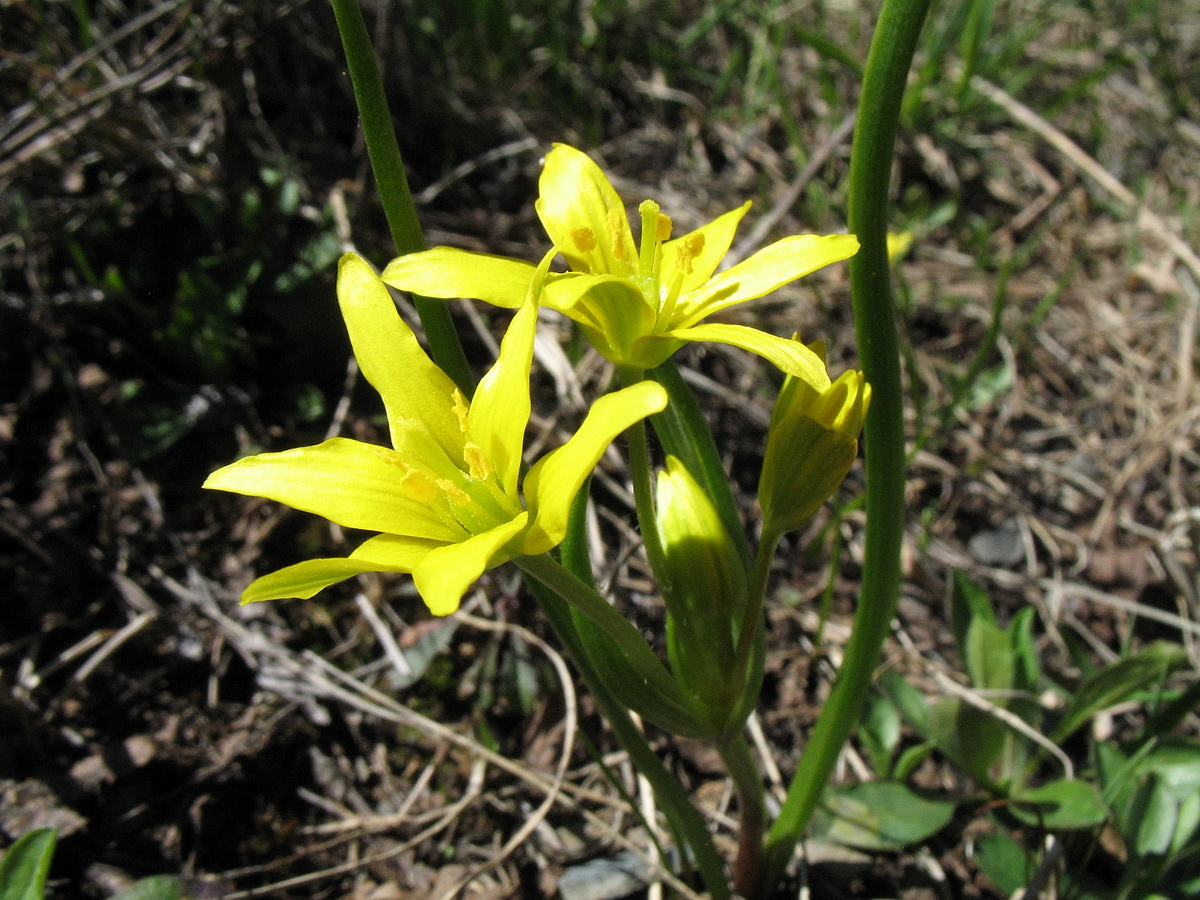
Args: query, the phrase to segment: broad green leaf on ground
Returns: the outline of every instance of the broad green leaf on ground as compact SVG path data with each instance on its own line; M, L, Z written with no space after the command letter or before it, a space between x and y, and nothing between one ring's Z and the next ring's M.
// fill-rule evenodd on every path
M1107 818L1109 812L1095 788L1089 783L1073 779L1060 779L1037 787L1024 790L1012 798L1013 804L1009 809L1016 817L1033 826L1052 831L1089 828L1097 826Z
M1021 846L1006 832L988 832L976 838L974 859L979 868L996 886L1002 896L1011 897L1024 887L1037 869L1037 859L1030 851Z
M1157 681L1165 680L1166 676L1186 662L1186 654L1180 646L1168 642L1160 641L1148 645L1133 655L1101 668L1083 682L1074 693L1061 721L1050 736L1051 740L1059 744L1097 713L1123 702L1136 692Z
M973 618L967 630L965 660L968 673L972 684L979 689L1006 693L1013 688L1014 666L1013 652L1009 637L1004 629L981 618Z
M995 786L989 771L990 767L1004 749L1008 731L995 717L955 698L943 698L934 705L930 719L932 739L940 751L982 784L991 788Z
M0 900L42 900L44 889L56 842L56 832L49 827L28 832L15 842L0 861Z
M955 572L953 578L953 588L950 599L950 623L959 652L966 658L968 629L973 621L981 620L998 625L993 607L986 591L973 581L964 572Z
M161 875L140 879L126 890L116 896L111 900L189 900L195 895L188 889L186 881L178 876L166 875Z
M900 782L881 781L853 785L828 792L813 820L812 834L833 842L866 850L891 851L918 844L928 839L948 824L955 810L954 801L929 797Z

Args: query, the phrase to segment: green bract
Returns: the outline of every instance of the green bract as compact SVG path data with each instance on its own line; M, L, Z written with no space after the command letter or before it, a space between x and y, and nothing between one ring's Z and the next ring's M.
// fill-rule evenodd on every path
M785 380L772 414L758 492L763 518L764 543L802 526L835 491L849 470L857 454L858 440L868 409L871 391L861 371L847 371L831 384L824 370L824 345L817 341L810 348L822 362L823 382L790 377Z
M630 424L665 407L666 394L658 384L642 383L597 401L576 434L566 444L538 460L524 480L524 505L518 487L524 435L530 412L529 381L539 292L551 255L537 268L530 267L517 313L503 339L498 358L469 404L449 378L430 360L396 309L386 286L362 258L348 253L340 261L337 288L340 305L361 370L383 399L391 435L392 448L336 437L314 446L247 457L210 475L204 487L269 498L326 518L344 527L379 532L345 558L307 560L259 578L243 592L243 602L295 597L307 598L333 583L363 572L411 572L419 592L434 615L453 613L467 588L485 570L518 555L544 554L564 538L570 502L610 442Z
M730 247L737 225L750 206L749 202L682 237L670 241L671 222L653 201L642 202L640 246L635 244L622 200L598 166L582 152L560 143L546 157L536 208L545 229L573 271L548 274L540 302L576 321L595 348L616 365L640 370L659 366L687 341L708 341L735 345L766 358L787 373L804 378L817 377L825 371L819 359L803 345L744 325L700 324L703 319L730 306L762 296L825 265L854 255L859 243L853 235L798 235L784 238L718 275L714 272ZM388 265L381 277L392 286L430 297L477 299L508 308L520 305L534 268L522 261L442 247L401 257Z
M745 684L734 684L737 643L744 623L750 583L742 559L708 496L678 458L668 456L667 469L658 474L656 493L656 524L665 559L662 588L667 607L667 645L673 672L680 683L700 701L714 727L723 731L744 704ZM745 711L752 707L755 695Z

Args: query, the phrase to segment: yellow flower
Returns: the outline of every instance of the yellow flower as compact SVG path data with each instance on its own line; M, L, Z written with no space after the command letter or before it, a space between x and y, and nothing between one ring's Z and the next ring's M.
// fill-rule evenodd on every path
M560 143L546 156L536 208L545 229L573 271L548 275L541 302L576 321L596 350L619 366L642 370L660 365L687 341L709 341L734 345L766 358L787 373L804 378L818 377L824 370L820 361L803 345L747 326L701 322L707 317L736 304L757 298L817 269L855 254L858 240L850 235L797 235L784 238L725 271L715 273L750 202L673 241L670 220L652 200L641 203L641 243L635 246L623 203L608 179L588 156ZM534 268L527 262L441 247L395 259L381 275L390 285L427 296L445 298L468 297L511 308L519 304Z
M599 400L571 440L538 461L524 479L525 506L517 489L524 434L530 413L529 381L539 292L551 254L526 282L524 299L502 342L499 356L469 404L453 382L430 360L396 310L386 286L362 258L347 253L339 264L337 296L361 370L383 399L391 435L392 448L336 437L315 446L248 457L209 475L204 487L269 498L351 528L377 532L345 558L308 560L256 579L244 592L242 602L311 596L333 583L363 572L411 572L420 594L436 616L454 612L467 588L485 570L518 555L544 554L564 538L570 502L609 443L630 424L665 407L666 393L656 384L643 383Z
M764 542L777 539L784 534L801 527L834 492L846 475L857 455L858 440L869 406L871 390L861 371L850 370L831 383L827 374L816 384L792 377L785 380L772 414L759 486L759 499L762 510ZM825 347L820 341L809 347L824 363Z

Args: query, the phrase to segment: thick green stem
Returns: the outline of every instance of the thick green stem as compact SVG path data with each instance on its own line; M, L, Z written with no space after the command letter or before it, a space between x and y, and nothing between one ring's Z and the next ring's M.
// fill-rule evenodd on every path
M400 255L424 250L426 246L409 187L373 49L357 0L331 0L344 50L369 157L392 238ZM474 385L462 346L445 302L414 296L413 300L429 343L432 357L468 398L473 395Z
M567 599L555 588L538 578L538 574L554 576L554 565L527 564L535 558L525 557L523 569L529 576L534 595L560 641L572 658L597 705L636 768L650 783L657 801L674 830L686 844L713 900L729 900L730 894L721 857L714 845L704 817L690 801L680 782L663 764L632 720L628 710L611 692L590 660L579 634ZM537 557L543 563L553 563L548 557Z
M733 883L735 894L746 898L755 887L762 867L764 822L765 818L764 793L761 777L744 736L740 734L717 748L731 776L739 802L740 828Z
M901 101L911 61L930 0L885 0L872 40L859 105L850 169L849 228L862 244L850 267L858 346L863 369L873 391L870 412L865 424L867 517L864 574L852 635L845 649L844 660L789 789L788 795L768 838L764 870L755 896L766 897L782 875L807 825L866 700L879 654L894 614L900 586L900 552L904 528L904 438L900 365L886 245L889 182Z

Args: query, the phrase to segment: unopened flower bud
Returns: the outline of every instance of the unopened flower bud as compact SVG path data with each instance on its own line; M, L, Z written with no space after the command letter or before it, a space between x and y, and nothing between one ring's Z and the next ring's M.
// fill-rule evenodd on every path
M800 378L788 377L779 394L768 431L767 445L759 486L759 499L762 510L764 535L777 537L802 526L837 489L857 456L858 441L870 402L870 389L861 371L852 370L844 373L825 389L819 390ZM810 347L823 356L824 346L815 344Z
M747 600L748 580L741 557L708 496L680 461L668 456L667 470L659 473L657 484L657 527L667 567L664 589L668 618L668 652L674 673L681 683L704 703L716 721L724 721L740 689L728 683Z

